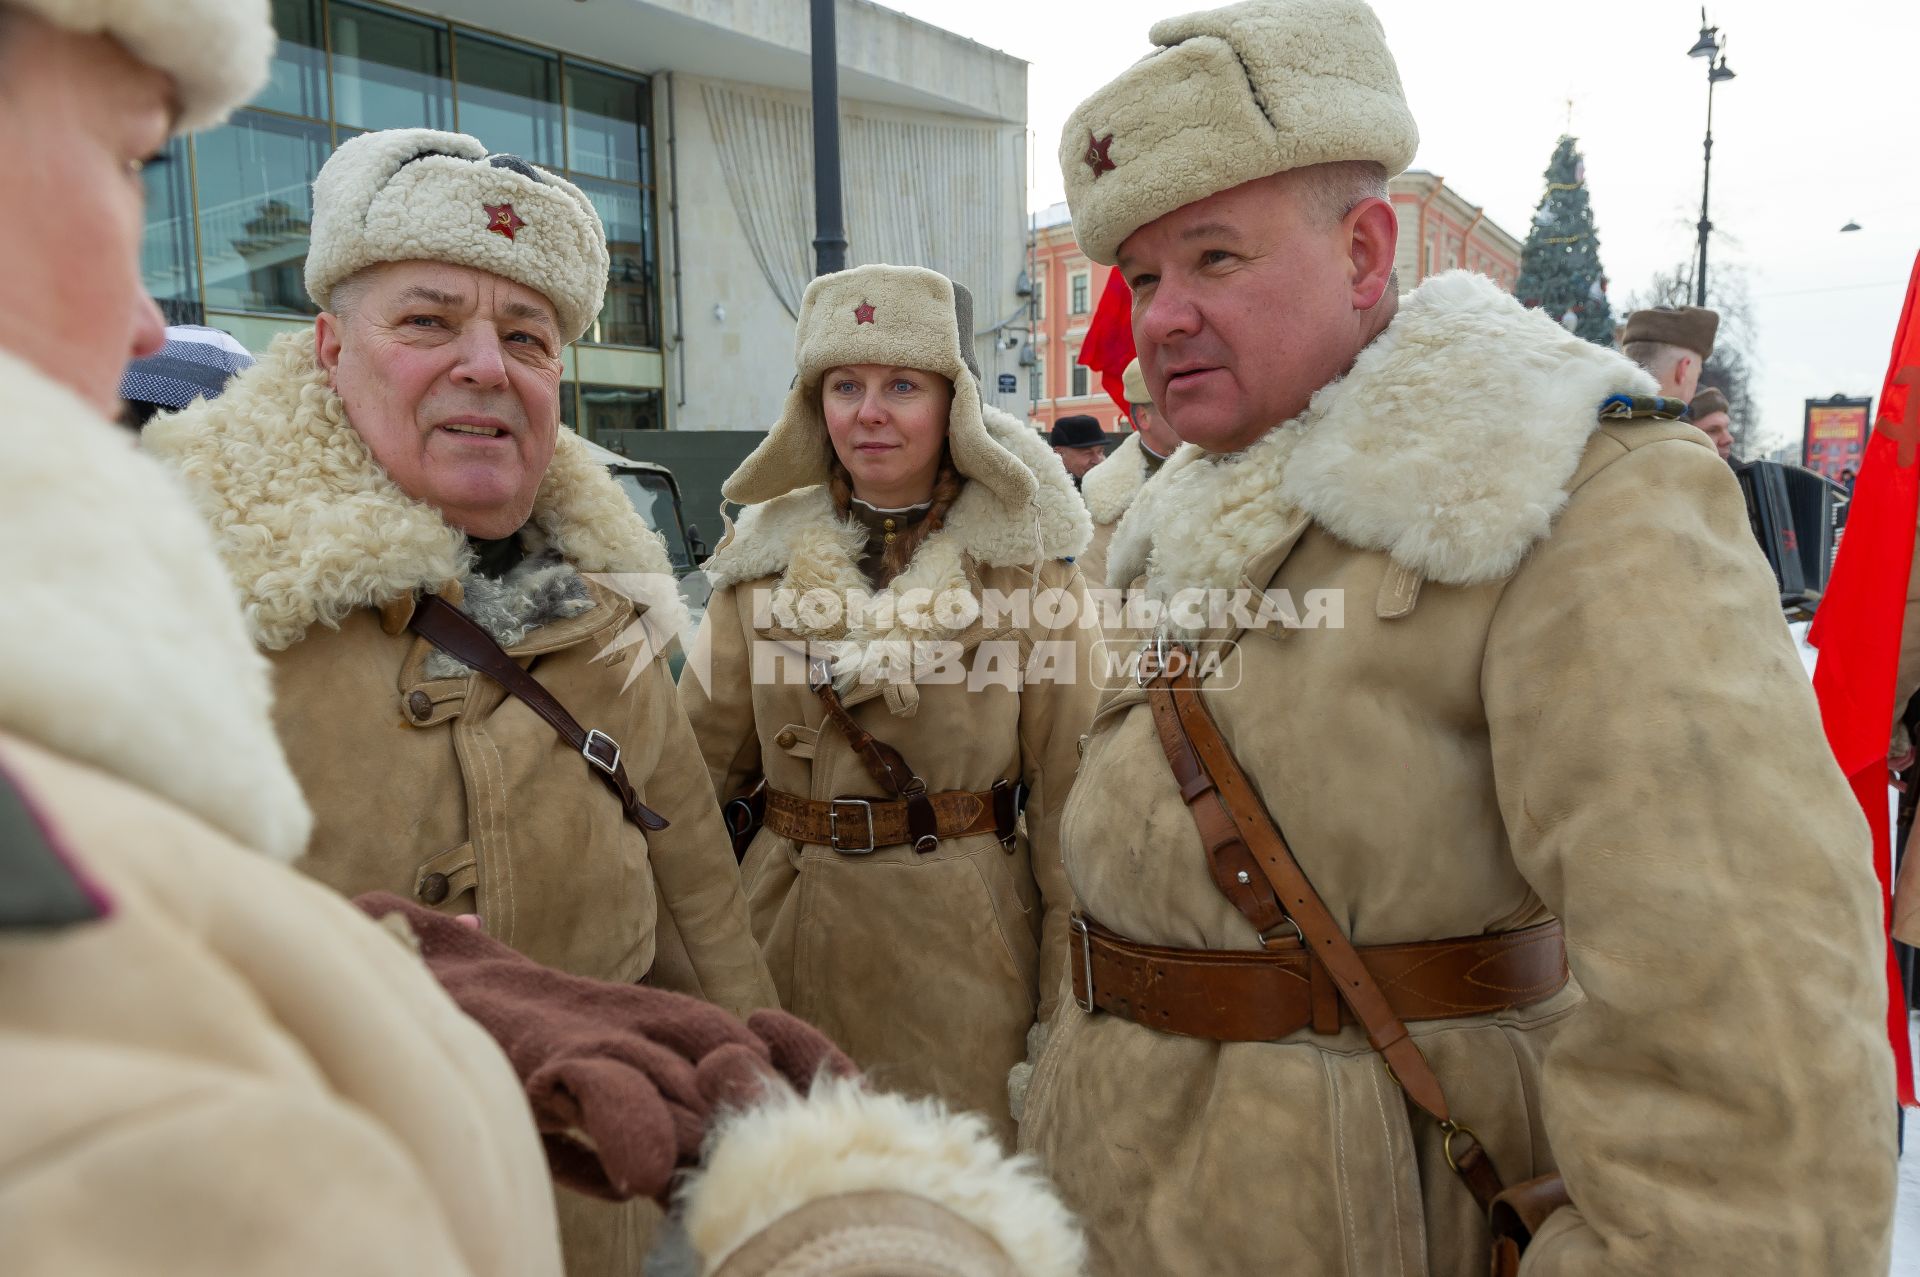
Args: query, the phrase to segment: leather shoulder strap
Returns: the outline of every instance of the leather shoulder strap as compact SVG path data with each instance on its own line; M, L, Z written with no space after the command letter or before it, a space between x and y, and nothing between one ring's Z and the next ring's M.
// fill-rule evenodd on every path
M1314 960L1327 971L1341 1000L1349 1007L1409 1100L1433 1117L1447 1134L1447 1159L1485 1209L1503 1188L1490 1159L1469 1130L1453 1121L1438 1078L1366 966L1305 875L1249 778L1239 765L1200 696L1190 660L1160 661L1144 666L1153 676L1145 685L1158 722L1165 722L1160 739L1192 811L1203 813L1207 796L1225 811L1240 844L1247 852ZM1196 813L1196 823L1210 848L1223 838L1216 820ZM1246 894L1227 891L1229 900L1259 926L1241 902ZM1177 755L1181 744L1193 755L1193 763Z
M833 687L827 662L815 659L809 666L810 688L822 703L829 719L839 727L870 777L890 796L907 802L909 833L916 851L930 852L938 843L938 819L923 780L898 750L875 737L856 722Z
M619 745L603 732L585 730L558 699L509 656L479 624L435 594L422 595L408 626L436 647L474 669L484 673L547 722L565 742L581 754L594 773L618 797L627 818L641 829L652 833L669 827L669 821L641 803L622 763Z

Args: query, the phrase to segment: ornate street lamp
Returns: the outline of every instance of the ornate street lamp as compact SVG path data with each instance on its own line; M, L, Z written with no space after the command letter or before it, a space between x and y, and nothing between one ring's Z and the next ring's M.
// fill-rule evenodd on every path
M1703 7L1701 29L1697 41L1688 52L1689 57L1705 58L1707 64L1708 96L1707 119L1704 148L1702 207L1698 228L1698 258L1696 272L1696 305L1705 307L1707 290L1708 243L1712 225L1709 216L1709 201L1712 137L1711 126L1713 87L1717 84L1735 78L1735 74L1726 64L1724 53L1727 41L1717 27L1708 25Z

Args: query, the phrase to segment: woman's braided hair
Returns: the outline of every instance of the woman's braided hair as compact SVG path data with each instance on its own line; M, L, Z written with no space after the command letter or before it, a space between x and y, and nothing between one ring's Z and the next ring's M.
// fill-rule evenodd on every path
M951 506L962 490L967 479L954 466L949 448L943 444L940 461L932 491L930 508L921 520L899 532L884 552L877 586L884 586L904 570L923 541L943 526ZM843 520L850 515L853 492L850 474L828 441L829 490L837 512Z

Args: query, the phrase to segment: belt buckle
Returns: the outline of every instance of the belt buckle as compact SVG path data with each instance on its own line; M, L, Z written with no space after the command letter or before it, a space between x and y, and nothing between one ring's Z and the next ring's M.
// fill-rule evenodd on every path
M875 851L875 833L871 800L863 798L834 798L829 801L829 827L830 845L833 850L846 854L865 855ZM863 810L866 827L866 842L864 846L842 846L838 834L838 809L842 806L857 806Z
M616 741L597 728L589 731L582 744L580 752L590 764L610 776L616 776L620 765L621 751ZM601 747L601 753L596 753L596 746Z
M1070 932L1078 937L1081 946L1086 997L1083 1002L1076 994L1075 1003L1084 1011L1093 1015L1097 1010L1094 1000L1094 975L1091 950L1090 932L1084 916L1076 913L1070 917Z

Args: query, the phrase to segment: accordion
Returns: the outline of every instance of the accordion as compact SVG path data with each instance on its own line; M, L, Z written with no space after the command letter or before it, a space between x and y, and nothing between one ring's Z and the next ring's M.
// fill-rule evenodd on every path
M1836 533L1845 510L1845 489L1813 471L1799 466L1764 460L1737 463L1732 468L1741 486L1753 532L1775 575L1783 608L1790 612L1810 610L1824 593L1836 546Z

